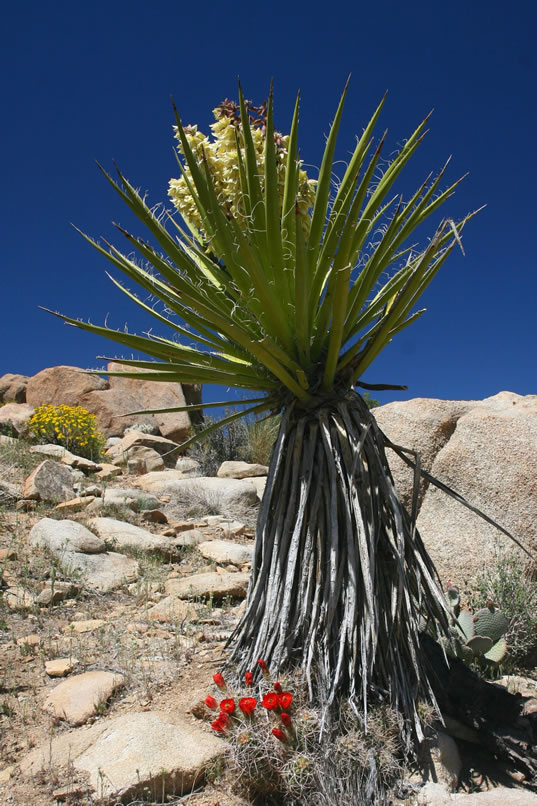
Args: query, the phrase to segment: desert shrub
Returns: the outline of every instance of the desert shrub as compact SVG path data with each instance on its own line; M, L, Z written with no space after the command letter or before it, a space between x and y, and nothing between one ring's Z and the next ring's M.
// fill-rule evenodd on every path
M481 608L486 600L492 600L497 608L503 612L509 622L509 627L505 637L509 647L509 651L501 663L503 673L514 670L518 665L523 664L524 658L537 647L537 582L529 576L523 559L517 554L503 555L499 557L495 565L481 573L477 579L475 589L472 594L472 604L478 604Z
M246 421L248 433L247 457L245 461L266 465L269 464L272 451L279 429L280 423L280 417L272 417L268 419Z
M17 439L19 435L14 427L8 422L0 422L0 435L6 436ZM2 402L0 405L1 406L5 405Z
M244 461L268 465L274 443L278 433L280 420L277 416L272 418L259 420L247 419L233 422L222 428L209 434L201 441L194 444L190 450L190 456L200 462L202 473L209 476L214 476L223 461ZM206 417L201 428L205 428L217 422L214 418Z
M190 456L200 463L202 474L208 476L215 476L223 461L238 460L249 461L244 457L248 455L248 428L245 422L241 420L229 423L228 425L208 434L204 439L194 444L190 450ZM214 418L206 417L202 427L206 428L216 422Z
M39 444L58 444L80 456L91 459L97 459L101 455L105 442L105 438L97 429L95 416L80 406L57 405L47 404L38 407L29 422L29 428Z
M202 517L209 515L220 515L224 513L224 508L219 494L212 490L208 490L201 484L196 484L195 481L186 488L176 492L174 496L174 503L184 508L184 516L190 518Z
M124 432L124 435L133 431L137 431L143 433L152 435L158 433L158 429L154 426L149 423L139 423L127 427Z
M8 482L15 482L20 481L24 478L39 464L43 461L43 457L30 452L30 445L23 439L11 439L0 442L0 478Z
M366 391L360 394L361 395L368 408L371 409L378 407L382 405L379 401L371 397L371 395Z

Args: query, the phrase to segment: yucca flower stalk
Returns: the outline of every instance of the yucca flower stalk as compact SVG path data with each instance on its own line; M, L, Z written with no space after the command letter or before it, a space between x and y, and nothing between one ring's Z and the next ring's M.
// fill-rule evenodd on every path
M448 630L446 607L433 566L411 517L398 500L385 452L388 443L356 388L386 388L363 383L363 376L390 341L424 312L414 307L456 244L465 221L441 220L423 249L414 245L415 230L437 212L459 183L440 189L445 168L435 177L431 174L408 200L392 194L395 182L426 134L427 117L412 133L390 164L380 162L385 135L374 145L374 132L384 101L380 103L358 140L341 181L333 185L334 154L347 88L342 95L327 141L317 181L312 183L304 173L298 152L299 99L287 137L274 130L272 89L267 105L255 116L239 89L239 105L224 102L217 114L216 144L176 118L181 177L171 182L170 194L184 220L151 208L119 170L117 180L104 173L118 194L149 230L155 246L119 228L144 265L109 244L86 239L124 275L162 303L161 313L113 279L118 288L173 334L140 336L63 317L68 324L107 337L133 351L157 359L113 359L125 365L125 377L167 382L220 384L260 393L241 402L241 409L218 423L223 426L239 416L283 414L260 511L246 611L233 636L231 654L242 676L262 656L276 675L284 665L301 665L312 694L329 707L344 695L366 716L370 697L387 700L407 717L409 735L422 736L416 706L418 698L434 699L420 653L419 619L435 620L440 630ZM203 406L238 406L237 400Z

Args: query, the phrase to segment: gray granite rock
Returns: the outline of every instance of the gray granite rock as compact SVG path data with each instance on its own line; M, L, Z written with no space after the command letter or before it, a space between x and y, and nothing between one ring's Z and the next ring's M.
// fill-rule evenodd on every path
M108 803L129 802L142 796L158 802L187 793L204 782L206 766L220 756L224 750L224 743L208 731L173 713L152 711L127 714L99 722L88 728L83 728L54 737L42 746L31 751L21 762L20 771L23 777L30 778L42 769L63 764L69 758L76 771L88 774L90 784L96 795Z
M46 459L32 471L25 481L24 492L24 498L55 503L68 500L73 497L73 487L75 480L73 473L69 467L52 460Z
M197 548L203 556L218 563L232 563L240 565L252 561L253 550L251 547L224 540L213 540L200 543Z
M97 517L90 520L90 525L101 539L109 542L116 548L122 549L128 547L144 552L160 551L169 554L177 554L174 540L169 537L158 535L130 523L106 517Z
M211 598L220 599L229 596L235 598L244 598L247 592L249 577L248 573L227 573L221 574L209 572L181 578L168 579L165 584L165 592L170 595L176 596L182 599Z
M56 520L49 518L43 518L32 527L29 536L30 544L34 546L46 547L56 555L61 555L67 552L79 552L91 554L100 553L106 551L105 541L96 535L80 523L70 520Z

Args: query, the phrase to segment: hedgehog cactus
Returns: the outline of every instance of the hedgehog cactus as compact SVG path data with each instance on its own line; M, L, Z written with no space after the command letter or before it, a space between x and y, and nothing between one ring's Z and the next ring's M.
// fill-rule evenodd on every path
M455 627L452 631L453 642L457 656L467 662L471 662L476 659L484 659L492 663L500 663L508 648L503 636L508 629L509 623L505 616L490 601L486 607L479 610L473 615L464 609L457 614L458 600L454 606L454 611L456 618ZM448 599L452 604L455 596L450 595L451 587L448 591Z

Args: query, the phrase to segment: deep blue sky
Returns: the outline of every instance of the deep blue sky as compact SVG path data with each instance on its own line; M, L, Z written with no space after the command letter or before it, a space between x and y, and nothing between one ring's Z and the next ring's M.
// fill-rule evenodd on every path
M121 0L41 3L34 0L5 6L0 47L3 124L3 213L0 219L3 269L0 326L0 372L32 373L60 363L94 368L97 354L116 355L116 346L66 326L38 309L39 304L82 318L140 331L150 324L106 279L107 264L69 226L71 221L90 234L118 240L110 223L115 220L143 235L94 165L95 158L110 168L114 158L133 183L147 191L152 202L166 199L168 177L176 174L169 95L173 94L184 121L207 129L213 107L225 97L236 97L236 81L239 74L248 97L260 102L274 77L277 128L287 132L296 90L302 90L301 153L306 162L319 165L324 140L346 77L353 73L341 134L339 156L344 160L385 90L390 91L378 132L388 126L390 147L395 147L434 106L430 132L407 173L408 189L452 155L448 181L469 170L470 175L444 212L457 217L486 203L487 207L468 227L463 238L467 257L454 253L425 295L426 315L398 337L366 375L369 382L408 383L409 392L377 395L383 400L421 396L454 399L478 399L506 389L522 394L536 393L537 99L537 4L532 0L507 3L496 0L426 0L272 4Z

